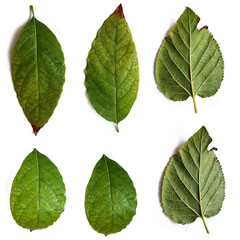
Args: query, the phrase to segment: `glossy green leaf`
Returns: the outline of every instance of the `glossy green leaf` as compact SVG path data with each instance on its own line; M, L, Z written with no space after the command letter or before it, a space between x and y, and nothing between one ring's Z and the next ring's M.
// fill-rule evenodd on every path
M13 217L18 225L31 230L47 228L48 226L53 224L60 216L60 214L64 211L64 207L66 199L65 192L65 186L61 176L56 166L53 164L49 158L34 149L24 160L17 174L14 179L12 186L10 200L10 206Z
M196 218L200 217L203 221L207 232L209 232L205 221L205 217L209 218L218 214L222 206L225 194L225 182L222 170L219 162L214 152L215 148L208 150L207 148L212 140L204 126L199 131L192 136L188 141L181 146L177 154L172 157L165 171L165 172L162 184L161 199L164 212L176 222L178 223L185 224L194 222Z
M206 26L198 30L197 25L200 19L190 8L187 8L180 17L175 25L173 26L164 40L157 54L155 65L155 77L159 90L163 93L170 99L174 101L185 101L190 95L193 99L195 112L197 112L195 97L197 95L203 98L213 96L219 88L223 79L224 64L221 52L217 43L213 38L212 34L208 30Z
M99 30L95 39L92 44L92 47L88 55L87 64L85 71L86 78L85 79L85 84L88 96L95 110L104 118L109 121L116 123L116 128L118 132L118 123L124 119L128 114L137 96L139 80L139 71L137 55L135 47L130 30L123 14L122 6L120 5L113 14L112 13Z
M23 110L25 115L32 126L35 134L45 125L53 113L62 92L64 81L65 83L65 68L63 52L57 39L48 27L36 19L33 12L33 16L23 29L13 51L12 60L12 74L14 87L17 95L18 100Z
M131 221L136 212L137 202L136 196L136 192L131 179L128 174L119 164L103 155L96 165L93 171L90 179L86 189L85 202L85 209L87 218L90 224L95 231L102 233L106 235L118 232L125 228Z

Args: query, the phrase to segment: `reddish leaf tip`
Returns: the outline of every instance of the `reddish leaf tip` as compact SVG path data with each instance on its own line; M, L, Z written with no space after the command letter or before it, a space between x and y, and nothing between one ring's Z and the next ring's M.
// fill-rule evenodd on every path
M200 30L200 31L204 29L208 29L208 26L207 25L203 26Z
M36 136L37 134L42 127L38 127L34 125L32 125L33 131Z
M120 18L125 18L123 11L122 4L120 4L113 13L113 14L118 15L119 13Z

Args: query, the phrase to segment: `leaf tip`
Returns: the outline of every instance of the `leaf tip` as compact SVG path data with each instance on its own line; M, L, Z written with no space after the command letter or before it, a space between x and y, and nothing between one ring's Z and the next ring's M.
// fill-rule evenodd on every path
M205 126L203 125L199 130L207 132L207 130Z
M33 152L35 152L35 154L38 154L39 153L37 149L35 148L34 147Z
M37 135L39 131L42 127L38 127L34 125L32 125L33 131L35 135Z
M191 12L194 13L194 12L190 7L186 6L185 9L185 11Z
M118 15L119 13L120 18L125 18L123 11L122 4L120 4L113 13L113 14Z

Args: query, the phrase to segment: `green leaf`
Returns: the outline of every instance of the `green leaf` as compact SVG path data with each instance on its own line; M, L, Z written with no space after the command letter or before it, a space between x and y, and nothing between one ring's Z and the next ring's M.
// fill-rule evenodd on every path
M139 80L139 71L137 55L135 47L130 30L124 16L122 6L120 4L113 14L112 13L99 30L95 39L92 44L92 47L88 55L87 64L85 71L85 84L88 96L95 110L104 118L109 121L116 123L116 128L118 132L118 123L124 119L128 114L137 96Z
M214 152L215 148L208 150L207 148L212 140L204 126L199 131L192 136L187 142L183 144L179 150L178 154L172 157L165 171L165 172L162 184L161 199L164 212L176 222L182 224L193 223L198 216L202 219L207 232L209 233L205 220L205 217L209 218L218 214L222 206L225 194L225 182L222 170L219 162Z
M53 113L62 92L64 81L65 83L65 68L63 52L57 39L48 27L36 19L33 11L33 16L23 29L20 35L16 45L13 51L12 62L12 74L14 87L17 95L18 100L23 110L25 115L32 126L35 134L45 125Z
M53 164L49 158L34 149L24 160L17 174L14 179L12 186L10 200L10 206L13 217L18 225L31 230L47 228L48 226L53 224L60 216L60 215L64 210L64 206L66 201L65 188L62 178L56 166Z
M86 189L85 202L85 209L87 218L90 224L95 231L102 233L106 235L118 232L125 228L131 221L136 212L137 202L136 196L136 192L131 179L128 174L119 164L103 155L94 168L93 172Z
M155 77L159 90L163 93L170 99L174 101L185 101L190 95L193 99L195 112L197 113L197 109L195 100L195 96L197 95L203 98L213 96L219 88L223 79L224 64L221 52L217 43L213 38L212 34L208 30L206 26L198 30L197 25L200 19L190 8L187 8L180 17L175 25L173 26L164 40L157 54L155 65Z

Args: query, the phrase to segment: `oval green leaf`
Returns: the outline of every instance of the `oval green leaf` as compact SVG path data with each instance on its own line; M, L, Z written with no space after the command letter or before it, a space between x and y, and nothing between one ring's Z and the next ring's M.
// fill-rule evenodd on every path
M12 60L12 74L14 87L17 95L18 100L23 110L25 115L32 126L35 134L45 125L53 113L62 92L64 81L65 83L65 71L64 56L60 44L55 36L48 27L36 19L33 12L33 16L23 29L13 51Z
M94 168L90 179L86 189L85 202L85 209L87 218L90 224L94 230L98 232L106 235L118 232L125 228L131 221L136 212L137 202L136 195L136 191L130 178L128 174L119 164L103 155Z
M63 182L62 177L57 168L51 161L49 158L34 149L24 160L17 174L14 179L12 186L10 200L10 204L12 215L18 225L31 230L47 228L48 226L53 224L60 216L60 215L64 210L64 206L66 201L65 190L65 186Z
M214 152L215 148L208 150L207 148L212 140L204 126L199 131L192 136L187 142L183 144L179 150L178 154L172 157L165 171L164 177L162 182L161 199L164 212L176 222L181 224L185 224L194 222L196 218L200 217L202 219L207 232L209 233L205 220L205 217L209 218L218 214L221 209L225 194L225 182L223 173L219 162Z
M217 43L213 38L212 34L208 30L206 26L199 30L197 26L200 19L190 8L187 8L180 17L175 25L173 26L164 40L157 54L155 65L155 77L159 90L163 93L170 99L174 101L185 101L190 95L193 99L195 112L197 113L197 109L195 100L195 96L197 95L203 98L213 96L219 88L223 79L224 64L221 52Z
M137 96L139 81L139 71L137 55L135 47L130 30L124 16L122 7L120 4L114 13L110 15L99 30L95 39L92 44L92 47L88 55L87 64L85 71L85 84L87 91L88 97L96 111L104 118L109 121L116 123L116 128L118 132L118 123L124 119L128 114Z

